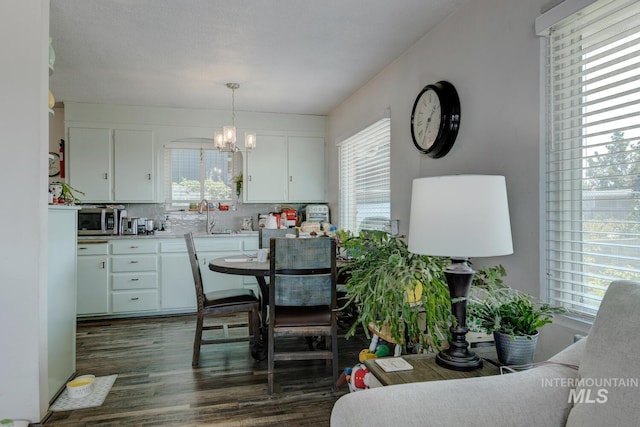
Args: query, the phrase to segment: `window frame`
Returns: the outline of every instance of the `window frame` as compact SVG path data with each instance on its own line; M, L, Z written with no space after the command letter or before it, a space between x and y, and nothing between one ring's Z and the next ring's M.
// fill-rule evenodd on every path
M339 176L339 227L357 234L362 229L361 225L368 224L368 229L390 230L391 210L391 185L390 181L391 171L391 120L389 116L379 119L352 135L341 140L338 144ZM377 191L380 195L380 189L369 188L359 192L363 202L358 204L356 192L358 184L358 178L371 170L362 171L362 175L357 175L356 171L344 169L350 165L357 168L357 161L368 153L379 148L386 157L383 161L382 167L375 176L381 183L376 187L385 186L382 190L382 195L377 197L373 194ZM366 212L362 211L358 214L358 206L368 205L377 205L372 207ZM352 155L348 157L345 150L351 150ZM365 203L370 200L375 203Z
M589 243L585 236L590 231L583 226L590 222L584 215L590 211L585 206L585 202L589 201L585 183L591 178L586 171L593 165L587 159L591 157L600 158L611 154L605 151L602 156L585 154L592 146L584 142L592 136L587 133L582 134L582 128L594 125L593 121L585 120L589 113L585 108L586 100L571 108L578 120L574 136L568 149L563 149L559 152L582 151L582 154L563 162L573 166L554 172L550 166L554 145L554 128L557 131L552 101L554 98L551 92L553 85L551 73L557 66L550 53L552 46L550 42L551 30L579 11L588 11L587 7L597 8L606 3L614 3L618 0L597 1L593 0L586 1L566 0L560 12L573 11L560 16L558 10L550 11L536 20L536 27L539 35L544 36L541 40L541 109L541 139L540 234L540 284L542 297L549 302L563 305L569 309L568 317L589 323L595 318L601 297L591 299L597 302L591 307L586 303L584 308L579 307L584 298L590 299L588 291L597 287L586 282L576 280L573 284L571 280L560 283L560 293L553 285L554 281L561 281L554 278L550 266L550 262L556 261L578 264L587 264L586 258L590 251L584 247ZM583 182L578 188L569 187L570 197L561 201L563 205L554 212L564 217L555 221L550 221L548 205L555 201L548 195L553 186L574 185ZM562 234L561 242L564 250L569 242L574 255L567 258L550 259L551 233ZM559 223L564 222L576 222L582 225L580 230L559 231L550 229L552 222ZM571 288L582 289L576 297L578 302L563 303L562 293ZM583 87L591 82L587 78L586 68L580 68L577 86ZM614 277L606 277L607 282L601 287L602 295L611 280L620 279L613 273L609 273ZM632 149L630 159L624 165L639 165ZM587 276L586 267L573 273L577 276ZM553 180L546 178L552 173L557 173L560 179ZM640 138L630 135L629 140L637 138L635 148L640 147ZM552 23L549 18L551 14L558 18ZM585 53L578 58L585 60L589 55ZM635 270L633 281L637 278L640 271ZM579 92L580 98L586 98L585 92ZM617 271L626 272L625 267L618 267ZM591 196L596 197L593 188L590 188ZM607 132L615 134L619 127ZM585 3L582 8L577 7L577 3ZM611 222L613 218L606 218L603 222ZM635 192L632 187L629 192L632 196ZM609 144L601 142L602 147ZM570 268L567 274L573 274ZM625 115L611 116L617 118ZM597 20L595 26L602 21ZM591 246L597 246L592 241ZM606 267L613 267L610 263ZM640 81L640 77L635 78Z
M189 138L184 140L176 140L164 146L164 177L162 190L166 207L169 209L188 209L191 204L196 204L206 199L209 203L220 202L229 202L233 200L235 192L234 178L239 174L234 170L242 163L242 159L236 160L236 152L220 152L226 154L229 165L227 174L230 175L222 180L230 189L229 198L215 198L206 196L205 184L207 172L204 157L204 152L217 152L218 150L214 147L211 139L201 138ZM200 152L200 159L198 167L198 171L200 184L199 199L173 199L172 194L173 156L175 150L184 150ZM227 178L229 182L224 182Z

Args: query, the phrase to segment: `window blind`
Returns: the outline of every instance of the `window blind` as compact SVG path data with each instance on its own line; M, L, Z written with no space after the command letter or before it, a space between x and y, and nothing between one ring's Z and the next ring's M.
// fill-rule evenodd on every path
M363 229L388 230L390 215L390 118L380 120L352 136L344 140L339 144L340 174L340 215L339 224L341 228L357 233Z
M546 200L546 276L547 292L550 302L566 307L570 312L589 317L595 315L609 283L617 279L640 280L640 2L627 0L599 0L572 16L552 26L549 32L547 67L548 86L546 164L545 178Z

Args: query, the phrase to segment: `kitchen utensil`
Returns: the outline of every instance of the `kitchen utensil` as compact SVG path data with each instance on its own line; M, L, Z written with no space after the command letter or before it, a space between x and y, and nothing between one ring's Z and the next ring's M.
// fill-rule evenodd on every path
M252 230L253 226L252 225L252 217L243 217L242 219L242 223L241 230L253 231Z

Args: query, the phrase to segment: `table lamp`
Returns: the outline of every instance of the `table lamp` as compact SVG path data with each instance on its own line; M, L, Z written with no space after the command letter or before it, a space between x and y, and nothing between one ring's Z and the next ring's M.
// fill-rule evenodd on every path
M454 175L448 176L418 178L413 180L408 243L408 251L425 255L450 257L452 262L445 270L445 274L452 302L452 313L457 322L450 329L452 336L449 347L439 352L436 357L437 364L446 368L461 371L471 371L482 367L482 361L476 354L469 350L469 344L464 337L468 331L466 325L466 299L475 272L468 264L469 257L488 257L512 254L513 250L505 180L505 176L481 175Z

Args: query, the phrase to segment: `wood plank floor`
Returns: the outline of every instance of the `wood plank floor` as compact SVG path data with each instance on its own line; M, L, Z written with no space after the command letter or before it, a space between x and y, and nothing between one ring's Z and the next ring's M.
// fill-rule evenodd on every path
M267 393L267 361L257 362L251 359L248 342L202 346L200 367L192 369L191 362L195 316L79 322L77 332L77 374L119 375L102 407L52 413L44 426L195 426L212 425L235 426L328 426L331 410L335 401L349 390L345 388L335 392L331 390L331 371L324 361L283 362L276 365L276 381L279 391L270 396ZM357 363L359 351L369 346L365 335L357 335L346 341L342 334L339 339L339 372ZM307 348L304 339L291 339L283 344L287 347ZM231 325L246 322L246 318L232 316L218 321ZM245 323L241 326L229 328L229 334L247 334Z

